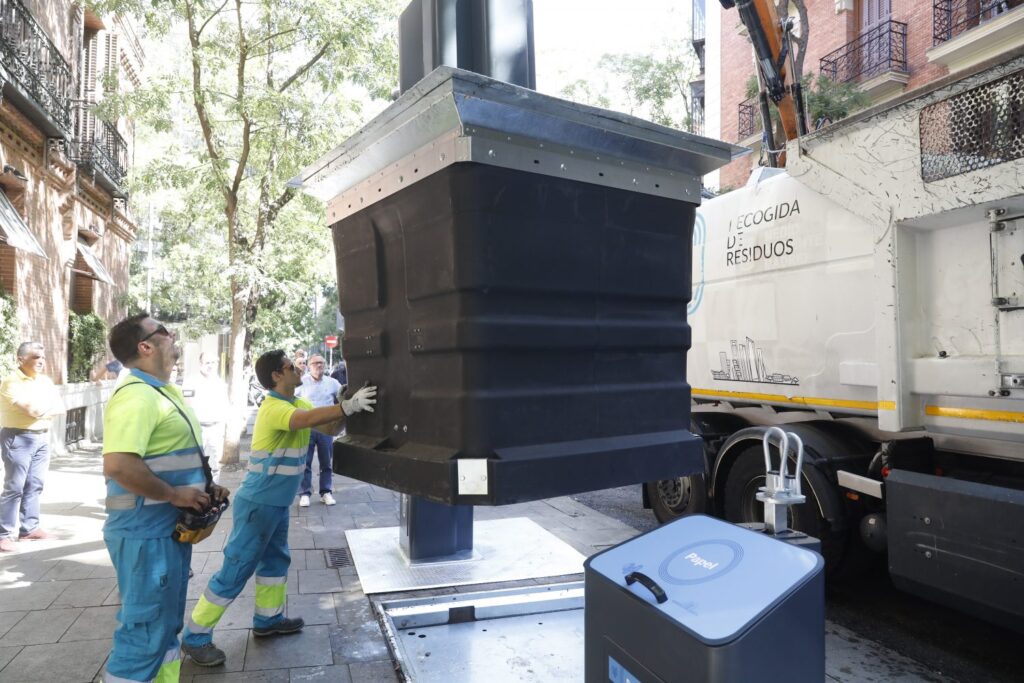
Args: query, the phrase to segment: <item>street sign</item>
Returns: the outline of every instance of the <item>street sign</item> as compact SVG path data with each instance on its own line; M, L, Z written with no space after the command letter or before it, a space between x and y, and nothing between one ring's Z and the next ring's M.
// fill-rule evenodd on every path
M329 335L325 337L325 345L330 349L337 347L338 343L338 337L335 335Z

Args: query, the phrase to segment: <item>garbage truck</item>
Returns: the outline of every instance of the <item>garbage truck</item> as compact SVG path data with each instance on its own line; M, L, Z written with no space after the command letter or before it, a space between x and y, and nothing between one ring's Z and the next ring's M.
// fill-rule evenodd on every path
M1019 629L1024 612L1024 308L1024 267L1024 197L1012 196L997 205L972 209L973 222L960 217L920 231L898 264L876 252L877 227L781 169L760 168L745 187L704 202L697 215L693 238L692 297L687 314L694 334L687 369L694 402L691 430L704 439L704 473L645 484L644 500L662 522L691 513L708 512L737 523L760 521L763 512L755 496L765 479L762 438L774 424L800 436L806 446L803 488L809 502L792 509L792 526L819 538L831 574L852 571L874 553L887 552L890 573L897 586ZM904 344L891 344L880 331L889 301L876 294L892 268L906 308ZM885 398L896 384L904 387L910 406ZM1012 300L993 300L993 286ZM891 424L902 410L903 426Z

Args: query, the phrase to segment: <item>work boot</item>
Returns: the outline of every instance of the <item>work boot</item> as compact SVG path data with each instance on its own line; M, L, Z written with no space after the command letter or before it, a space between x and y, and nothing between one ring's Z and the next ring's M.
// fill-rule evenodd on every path
M212 667L222 665L226 659L226 654L211 642L197 646L191 646L183 642L181 648L183 653L190 657L196 665L206 667Z
M335 505L336 501L331 492L326 492L321 495L321 500L324 505L331 506Z
M305 494L300 496L298 507L310 507L310 496Z
M0 538L0 552L16 552L17 550L16 542L12 538L8 537Z
M289 634L301 631L304 626L304 622L302 618L283 618L283 619L268 626L264 627L253 627L253 633L255 637L268 636L280 634Z

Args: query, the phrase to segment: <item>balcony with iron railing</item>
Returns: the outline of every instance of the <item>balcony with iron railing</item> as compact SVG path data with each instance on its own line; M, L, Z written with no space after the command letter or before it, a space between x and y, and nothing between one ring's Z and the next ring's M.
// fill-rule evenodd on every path
M97 118L91 108L96 104L82 100L74 100L73 105L75 116L75 127L72 154L73 160L86 170L93 173L97 181L115 196L124 196L122 185L129 167L127 143L112 124Z
M857 82L873 98L878 99L903 89L909 79L907 61L907 24L898 21L888 20L862 34L854 40L820 59L820 72L834 81L841 83Z
M760 117L759 105L757 97L753 97L739 103L738 108L738 131L737 135L738 141L743 141L761 132L763 127Z
M72 84L72 72L69 64L20 0L0 0L0 78L10 81L13 86L7 94L12 103L50 136L68 137L72 127L70 96Z
M935 45L952 39L964 32L979 26L1004 14L1018 7L1024 6L1024 0L939 0L933 6L933 41Z
M936 0L933 6L933 47L927 51L928 61L944 65L953 72L962 70L1024 46L1024 0Z

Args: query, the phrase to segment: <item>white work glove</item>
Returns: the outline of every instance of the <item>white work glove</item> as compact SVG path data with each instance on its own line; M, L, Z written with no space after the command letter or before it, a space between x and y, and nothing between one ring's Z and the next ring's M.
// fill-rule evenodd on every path
M374 412L373 406L376 402L375 398L377 391L377 386L365 386L355 392L350 399L341 400L340 404L345 415L350 416L360 411Z

